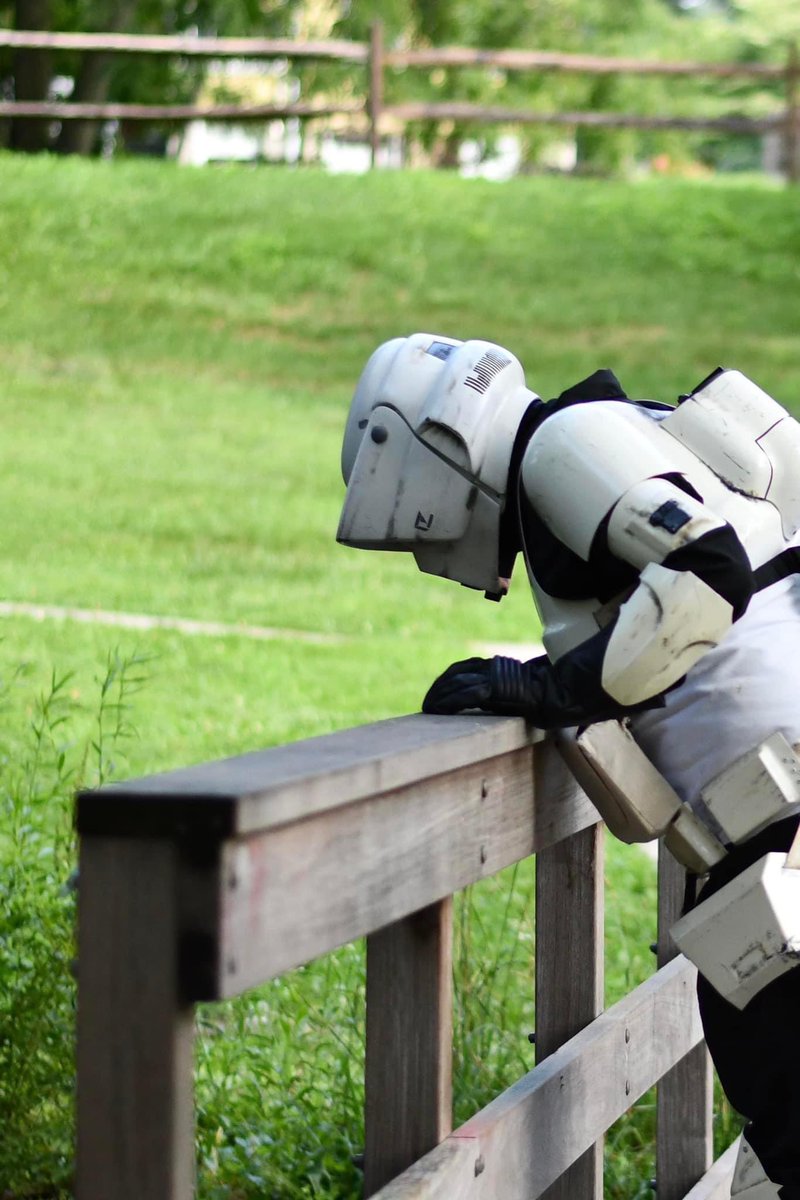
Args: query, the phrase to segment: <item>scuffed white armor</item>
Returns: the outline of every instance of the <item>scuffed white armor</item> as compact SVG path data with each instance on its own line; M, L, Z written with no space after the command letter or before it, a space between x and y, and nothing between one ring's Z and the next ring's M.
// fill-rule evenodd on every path
M362 373L350 408L342 450L342 473L348 488L336 540L355 547L412 552L421 571L453 579L493 595L500 589L498 554L500 523L505 503L512 447L525 411L539 399L526 386L521 365L509 351L479 339L463 342L426 333L389 341L376 350Z
M602 663L602 688L621 703L630 706L670 688L726 636L734 619L731 605L691 571L673 571L661 565L668 555L728 522L736 532L754 569L784 550L800 526L800 427L783 408L738 372L722 371L666 416L618 400L578 404L551 415L534 436L522 463L522 486L535 511L558 540L587 563L601 526L611 553L640 571L637 587L613 602L563 600L547 594L536 574L536 563L528 561L529 576L545 628L543 642L554 660L616 620ZM800 763L780 733L744 756L706 786L691 807L669 792L646 786L634 741L616 721L561 737L574 770L613 831L629 841L663 835L674 855L700 875L723 858L729 846L749 837L769 823L800 811ZM721 994L740 1009L770 981L796 965L800 956L800 875L783 854L768 854L681 920L672 931L677 944ZM688 484L696 497L677 485L676 475Z
M603 661L601 681L606 693L622 704L629 706L659 694L677 682L707 651L718 643L731 626L733 613L732 606L706 583L691 572L670 570L656 562L649 562L641 573L639 585L630 598L620 606L618 618Z
M630 586L611 598L564 599L548 593L526 544L526 565L553 663L609 626L600 677L605 694L628 708L665 691L663 707L640 709L626 721L604 721L558 734L566 758L613 833L628 842L659 837L686 868L701 876L762 828L800 811L800 691L785 667L788 644L794 662L800 658L800 597L789 581L756 594L738 621L729 602L688 567L695 541L730 525L755 571L791 546L800 552L800 427L778 403L738 371L716 371L675 409L654 409L617 399L568 404L546 415L528 443L520 469L521 526L526 537L526 504L553 538L589 568L583 573L573 561L577 595L599 561L605 598L626 578ZM418 334L386 343L375 352L362 375L350 411L341 459L348 492L337 539L353 546L412 551L420 569L483 589L494 598L499 563L498 542L508 495L510 462L537 396L526 388L521 364L502 346ZM672 931L677 943L717 991L739 1008L800 959L800 836L788 855L767 853L685 916ZM731 1194L742 1200L774 1200L779 1192L743 1140ZM666 560L685 550L678 570ZM758 584L782 577L765 571ZM567 587L571 559L563 555Z
M534 435L522 463L522 485L531 504L553 534L586 562L598 529L610 513L608 537L613 552L640 569L644 561L659 561L686 542L687 529L653 547L647 512L646 485L654 490L650 502L670 496L686 511L696 535L728 521L744 546L754 569L783 550L800 527L800 471L800 427L783 408L737 371L724 371L668 415L614 400L574 405L550 416ZM607 625L616 613L598 600L565 601L547 594L532 563L527 563L529 578L544 627L543 642L553 661ZM703 500L700 504L663 476L680 475ZM726 435L721 449L713 440L708 430L723 427Z
M743 1134L739 1142L739 1147L731 1187L731 1200L779 1200L779 1187L768 1179L760 1161Z

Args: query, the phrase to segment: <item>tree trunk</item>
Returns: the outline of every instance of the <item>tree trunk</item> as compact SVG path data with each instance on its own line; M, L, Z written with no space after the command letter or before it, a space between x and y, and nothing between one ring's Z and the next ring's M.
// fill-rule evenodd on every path
M71 99L75 102L101 104L107 100L112 80L115 55L102 53L83 53ZM94 149L99 125L97 121L70 120L63 123L55 148L61 153L69 154L90 155ZM110 33L128 32L137 8L136 0L121 0L112 6L103 22L103 31Z
M13 56L14 96L17 101L43 101L47 99L51 75L51 54L46 50L18 49ZM48 122L38 119L15 118L10 125L9 146L15 150L29 152L41 151L47 147L49 136ZM16 0L14 19L15 28L19 30L49 30L51 23L51 0Z
M456 169L459 165L459 152L463 138L460 130L456 127L435 145L433 155L433 164L436 169Z

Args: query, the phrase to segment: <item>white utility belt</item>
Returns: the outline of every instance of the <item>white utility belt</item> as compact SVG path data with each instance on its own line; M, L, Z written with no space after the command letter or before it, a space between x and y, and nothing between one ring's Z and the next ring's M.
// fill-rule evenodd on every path
M613 834L625 842L642 842L663 836L667 848L689 871L702 876L725 858L730 849L778 821L800 813L800 757L780 732L739 758L704 787L697 802L691 807L683 802L637 744L625 722L606 721L578 730L562 730L558 745L575 776ZM800 962L800 833L789 853L768 853L679 920L671 932L677 945L721 995L741 1009L762 987Z

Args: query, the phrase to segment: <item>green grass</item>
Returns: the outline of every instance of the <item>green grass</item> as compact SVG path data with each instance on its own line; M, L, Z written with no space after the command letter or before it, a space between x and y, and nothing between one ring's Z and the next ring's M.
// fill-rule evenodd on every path
M423 637L438 626L461 638L527 636L535 625L524 585L498 610L441 581L418 579L411 561L338 549L332 541L343 491L337 468L341 431L355 378L378 341L415 328L496 339L521 356L532 388L550 396L599 365L613 365L633 394L673 398L721 361L738 366L790 404L800 392L797 324L800 232L793 193L751 187L725 190L670 182L634 186L532 178L501 186L443 176L387 173L357 179L278 169L189 171L163 164L96 164L0 159L0 354L3 360L6 468L0 477L2 540L0 592L15 598L221 618L308 629Z
M0 597L11 600L167 614L335 634L329 645L124 631L15 618L2 621L0 655L6 676L24 659L29 673L9 686L3 728L4 775L22 758L52 668L68 674L69 715L55 741L70 762L94 739L99 688L111 652L146 657L146 687L131 698L126 720L138 733L109 745L117 774L134 775L244 751L414 710L432 677L479 641L529 641L539 634L523 573L500 607L441 580L421 576L406 556L368 555L334 545L343 490L337 465L342 427L356 375L379 340L417 329L494 339L519 354L534 389L549 397L602 364L614 367L632 395L671 399L720 363L739 367L796 411L800 397L800 224L795 193L750 182L733 187L672 181L625 184L529 177L502 186L436 174L388 173L356 178L277 168L185 170L163 163L92 163L0 156L0 358L3 370L3 469L0 473ZM350 1154L359 1149L363 1012L362 950L358 945L270 985L254 1000L203 1010L198 1052L203 1197L352 1197L357 1182ZM459 920L456 1107L459 1119L532 1064L532 870L526 865L500 878L470 892ZM609 847L608 1000L616 998L652 971L653 869L640 853ZM611 1134L607 1197L630 1200L652 1173L652 1102L646 1098ZM60 802L36 808L38 836L55 833ZM4 873L12 856L7 837L0 845ZM58 908L51 894L41 919Z

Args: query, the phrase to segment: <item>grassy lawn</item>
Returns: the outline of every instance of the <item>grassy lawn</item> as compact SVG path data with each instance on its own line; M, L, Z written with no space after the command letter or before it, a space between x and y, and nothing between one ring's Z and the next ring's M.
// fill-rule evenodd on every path
M205 760L414 710L433 675L481 641L531 641L539 630L522 573L502 606L417 572L410 558L344 550L333 539L343 492L338 466L341 432L354 382L370 351L384 338L418 330L494 339L519 354L532 387L547 398L599 366L613 366L632 395L672 399L721 363L738 367L800 412L800 224L795 193L752 183L735 187L668 181L630 185L538 178L498 185L435 174L379 174L359 179L277 168L184 170L162 163L90 163L0 156L0 351L4 429L0 483L0 599L170 615L336 635L330 644L126 631L14 617L2 620L4 803L16 819L0 837L4 885L30 847L25 804L43 845L63 821L70 780L96 772L97 711L109 655L144 658L142 687L123 696L125 725L104 751L103 767L127 776ZM203 1012L198 1053L203 1197L350 1197L356 1195L363 1009L361 949L356 946L264 989L256 999ZM509 874L466 896L459 925L457 1095L459 1119L530 1065L532 870L518 869L509 906ZM653 868L638 851L609 848L608 995L613 1000L651 971ZM646 1195L651 1168L652 1106L646 1101L611 1136L610 1200ZM15 780L53 670L65 681L49 753L52 802L32 806ZM28 1169L0 1132L0 1184L16 1191L69 1178L69 1160L30 1149ZM29 1130L57 1119L32 1102L13 1128ZM0 960L0 992L17 978L8 955ZM14 1097L0 1091L0 1130L8 1116ZM55 868L41 886L64 885ZM0 1023L17 1010L0 1000Z

